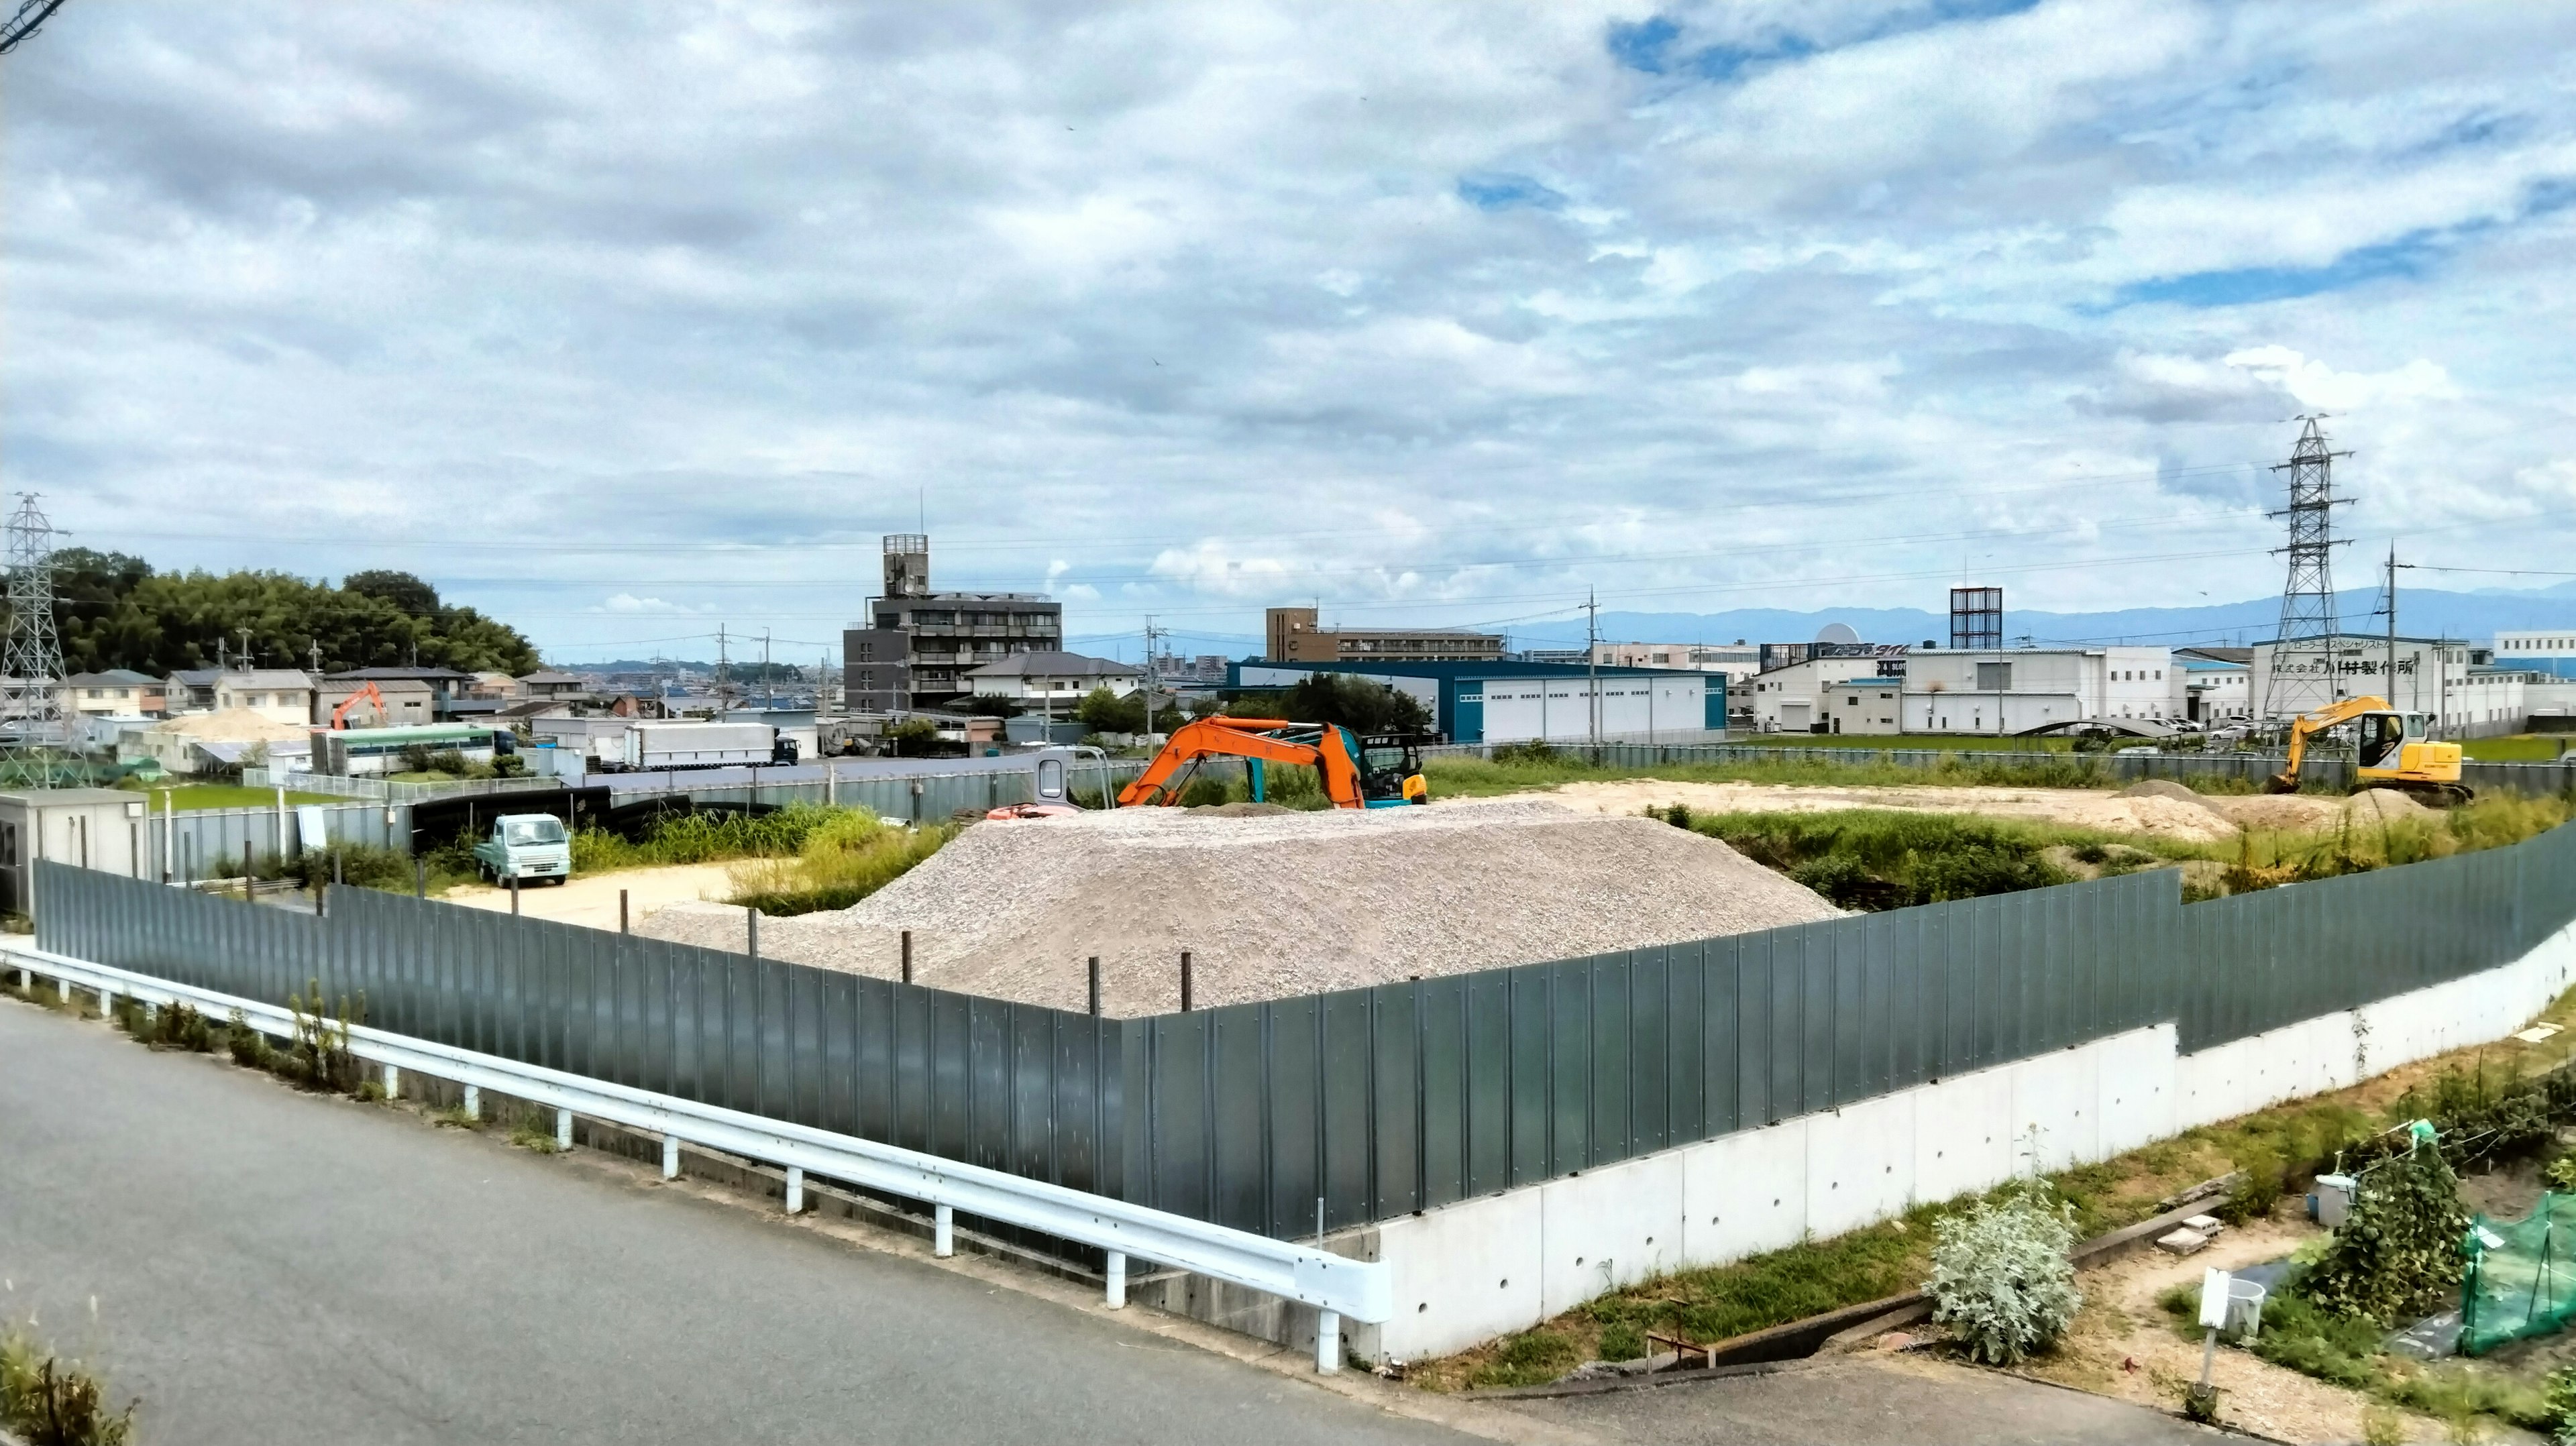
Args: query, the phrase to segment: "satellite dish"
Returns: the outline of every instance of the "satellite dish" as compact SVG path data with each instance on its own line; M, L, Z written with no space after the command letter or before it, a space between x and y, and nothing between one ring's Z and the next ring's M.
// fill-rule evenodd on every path
M1828 624L1819 631L1814 640L1816 644L1857 644L1861 641L1856 631L1846 624L1837 622Z

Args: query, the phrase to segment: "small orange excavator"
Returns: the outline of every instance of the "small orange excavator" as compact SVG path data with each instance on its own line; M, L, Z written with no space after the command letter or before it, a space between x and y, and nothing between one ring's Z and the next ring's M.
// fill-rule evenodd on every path
M333 731L345 730L348 726L346 719L353 708L362 703L371 703L375 709L381 726L391 726L394 720L390 707L382 692L373 681L366 681L335 708L331 716L330 727Z
M1395 736L1362 738L1336 725L1302 724L1283 720L1212 716L1179 727L1146 770L1120 793L1116 806L1175 805L1200 762L1208 757L1239 757L1248 761L1254 800L1264 800L1264 764L1274 762L1314 767L1334 808L1355 809L1423 804L1429 801L1415 740Z

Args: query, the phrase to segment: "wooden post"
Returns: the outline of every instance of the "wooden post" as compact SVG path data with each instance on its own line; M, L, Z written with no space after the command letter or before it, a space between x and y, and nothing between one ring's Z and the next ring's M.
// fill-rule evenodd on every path
M425 900L425 859L415 855L415 898Z
M252 842L246 838L244 842L243 859L243 900L248 903L252 898L252 876L254 871Z
M520 895L520 878L515 872L509 878L510 911L513 917L519 916L521 910Z
M1096 1018L1102 1014L1100 971L1100 956L1088 956L1088 1013Z
M1191 951L1183 950L1180 956L1180 1008L1184 1013L1193 1009L1193 988L1192 955Z
M629 890L621 889L619 893L620 934L631 934L629 907Z
M912 933L909 929L901 931L901 982L908 984L913 983L913 958Z
M757 908L746 908L747 942L749 956L756 960L759 955L758 920L760 916Z

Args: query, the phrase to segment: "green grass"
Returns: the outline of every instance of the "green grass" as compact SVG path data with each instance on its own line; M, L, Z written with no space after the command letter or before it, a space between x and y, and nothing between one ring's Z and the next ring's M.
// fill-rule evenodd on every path
M193 784L170 788L128 789L148 796L151 808L155 813L173 805L180 811L221 808L275 807L278 795L274 788L256 788L237 785ZM348 803L352 800L335 796L290 790L285 797L289 805Z
M2060 737L2023 737L1955 734L1831 735L1782 733L1749 735L1733 742L1766 747L1921 750L1954 752L2074 753L2073 740Z
M1898 810L1855 809L1816 813L1737 813L1689 818L1687 827L1726 841L1740 853L1820 893L1841 907L1875 911L2051 886L2074 878L2045 856L2052 846L2064 845L2101 858L2109 870L2132 858L2149 863L2156 857L2112 835L2044 823Z
M1503 760L1438 756L1425 761L1425 774L1434 798L1488 796L1555 787L1566 783L1636 779L1683 782L1850 786L1983 786L2111 789L2122 783L2097 756L2064 752L2043 763L1979 760L1970 752L1951 751L1930 769L1899 765L1860 749L1804 747L1778 750L1780 756L1741 762L1672 763L1639 767L1596 766L1583 760L1578 749L1518 752ZM2206 792L2244 792L2251 787L2232 780L2202 780L2193 785Z
M863 810L851 810L808 831L796 854L749 859L732 869L735 892L729 901L777 916L848 907L897 879L941 848L957 831L955 827L935 825L913 828L887 823Z
M2500 762L2554 762L2559 758L2562 747L2576 743L2576 738L2565 735L2527 735L2465 740L2461 746L2466 757L2477 761Z

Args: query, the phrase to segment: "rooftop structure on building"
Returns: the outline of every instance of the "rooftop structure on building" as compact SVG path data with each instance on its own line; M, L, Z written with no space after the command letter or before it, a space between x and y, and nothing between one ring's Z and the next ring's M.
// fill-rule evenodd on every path
M866 622L843 631L843 706L854 712L900 712L947 703L972 694L971 671L1024 654L1059 652L1063 638L1061 604L1036 593L932 591L928 537L921 534L896 534L883 539L881 595L870 600Z
M1461 630L1371 628L1322 628L1315 607L1275 607L1265 610L1265 658L1272 661L1325 662L1341 660L1362 661L1383 658L1430 661L1498 661L1504 653L1502 636Z

